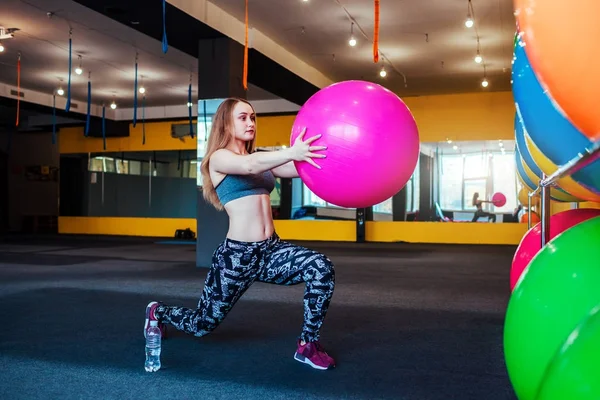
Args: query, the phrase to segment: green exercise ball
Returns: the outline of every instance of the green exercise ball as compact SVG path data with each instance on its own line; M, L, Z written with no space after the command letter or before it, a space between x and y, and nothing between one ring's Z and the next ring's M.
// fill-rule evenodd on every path
M600 399L600 304L590 314L571 334L552 361L540 386L537 400L595 400Z
M506 313L504 331L504 348L506 364L510 380L519 400L534 400L547 367L552 359L569 335L600 301L600 217L595 217L574 226L554 238L533 258L511 295Z

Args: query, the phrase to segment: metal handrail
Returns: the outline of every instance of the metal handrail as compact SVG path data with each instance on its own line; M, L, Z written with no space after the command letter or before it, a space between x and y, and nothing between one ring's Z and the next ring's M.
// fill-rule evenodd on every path
M531 228L531 198L541 192L541 242L543 248L550 240L550 188L555 185L557 181L564 177L569 176L579 171L594 162L600 159L600 140L593 142L591 147L580 153L549 176L543 175L536 189L528 194L528 228Z

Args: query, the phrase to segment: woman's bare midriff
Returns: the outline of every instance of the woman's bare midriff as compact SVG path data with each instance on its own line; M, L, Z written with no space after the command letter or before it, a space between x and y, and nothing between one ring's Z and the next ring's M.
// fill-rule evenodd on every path
M229 229L226 237L233 240L248 242L255 242L264 240L270 237L274 231L270 196L265 194L248 196L233 200L225 205L225 210L229 216Z

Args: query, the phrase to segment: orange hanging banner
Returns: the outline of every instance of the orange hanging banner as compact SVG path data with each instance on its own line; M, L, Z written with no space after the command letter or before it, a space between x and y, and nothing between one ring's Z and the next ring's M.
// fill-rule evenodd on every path
M374 28L373 51L373 60L376 64L379 60L379 53L378 49L379 37L380 13L380 0L374 0L374 17L375 19L374 24Z
M244 54L243 77L243 84L244 90L248 90L248 84L247 80L248 74L248 40L249 42L248 35L248 0L245 0L245 41Z
M17 127L19 126L20 114L20 81L21 61L21 55L19 52L18 56L17 65L17 105L16 118L16 122L15 126Z

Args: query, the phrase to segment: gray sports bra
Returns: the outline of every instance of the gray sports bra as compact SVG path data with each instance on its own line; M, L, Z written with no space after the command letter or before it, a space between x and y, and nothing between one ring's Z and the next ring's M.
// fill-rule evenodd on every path
M219 183L215 189L220 201L223 205L231 201L242 197L259 194L265 194L269 195L275 186L275 178L271 171L266 171L261 174L249 175L226 175L224 179Z

